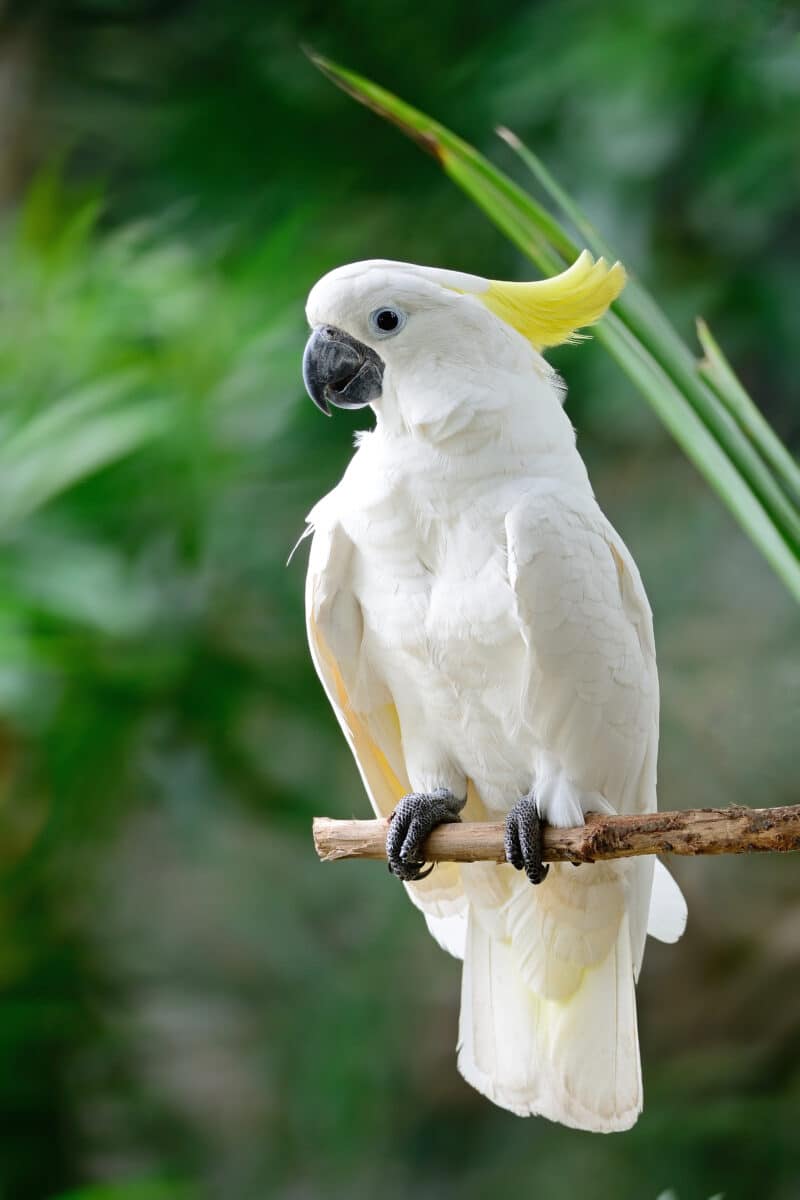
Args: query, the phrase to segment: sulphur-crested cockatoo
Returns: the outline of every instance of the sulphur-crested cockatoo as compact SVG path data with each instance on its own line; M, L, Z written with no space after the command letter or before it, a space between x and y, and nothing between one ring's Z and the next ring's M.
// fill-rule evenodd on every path
M624 271L586 253L558 277L530 283L493 282L463 273L388 261L366 261L335 269L313 286L306 310L312 330L303 361L306 388L320 409L374 407L376 428L358 437L358 447L340 483L310 512L307 620L312 657L378 815L391 817L386 856L441 946L463 960L458 1066L467 1082L517 1115L538 1114L580 1129L611 1132L632 1126L643 1105L634 990L647 932L669 942L681 935L687 912L680 892L663 867L641 857L589 865L541 864L541 826L580 824L587 812L641 813L656 808L658 687L651 614L637 566L596 502L563 402L565 388L540 353L599 319L624 286ZM443 864L424 872L420 847L431 828L462 813L471 820L506 820L507 863Z

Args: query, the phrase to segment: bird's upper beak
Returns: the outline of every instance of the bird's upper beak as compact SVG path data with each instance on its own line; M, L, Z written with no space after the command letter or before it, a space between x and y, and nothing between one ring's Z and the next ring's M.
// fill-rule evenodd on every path
M381 396L384 367L383 361L376 352L338 328L331 326L320 326L313 331L307 343L303 358L303 379L308 394L320 410L329 416L331 404L339 408L354 409L363 407Z

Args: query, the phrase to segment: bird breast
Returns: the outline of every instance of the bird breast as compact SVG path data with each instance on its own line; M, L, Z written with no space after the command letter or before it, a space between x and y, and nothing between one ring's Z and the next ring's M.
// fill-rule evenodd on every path
M425 519L396 493L392 499L363 511L348 530L354 543L353 584L364 622L363 647L372 669L379 674L395 697L411 697L432 720L451 731L485 718L490 708L505 722L521 691L524 650L512 591L508 581L503 519L488 520L472 511L438 513L436 519Z

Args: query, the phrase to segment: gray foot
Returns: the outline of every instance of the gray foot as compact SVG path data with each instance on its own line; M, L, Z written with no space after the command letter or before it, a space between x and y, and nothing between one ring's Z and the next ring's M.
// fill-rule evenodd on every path
M531 797L524 797L517 802L507 817L504 844L507 861L517 870L523 869L532 884L539 885L546 877L550 868L542 861L543 843L543 830L545 823L538 814L535 802Z
M411 793L401 799L390 818L386 847L389 871L403 881L414 881L426 877L434 867L432 863L426 871L421 856L422 844L433 829L443 823L451 823L460 821L459 814L467 799L458 800L449 790L441 788L428 793Z

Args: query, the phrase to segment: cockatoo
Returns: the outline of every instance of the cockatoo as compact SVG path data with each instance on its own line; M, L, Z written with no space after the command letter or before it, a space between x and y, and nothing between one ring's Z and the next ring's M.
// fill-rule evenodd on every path
M353 754L376 814L390 819L386 857L441 947L463 960L457 1065L467 1081L495 1103L519 1115L537 1114L579 1129L609 1132L630 1128L643 1107L635 992L647 932L667 942L679 938L687 918L683 896L665 869L649 857L582 865L542 863L541 825L574 826L589 812L637 813L655 810L659 695L651 612L637 566L595 499L563 402L565 386L540 353L598 320L625 285L624 269L584 252L562 275L536 282L496 282L455 271L380 260L345 265L324 276L310 292L306 313L312 330L302 363L306 389L321 410L373 406L376 427L357 436L357 448L339 484L314 506L308 518L307 628L313 661ZM421 845L434 826L463 816L473 820L505 820L507 863L442 864L423 870Z

